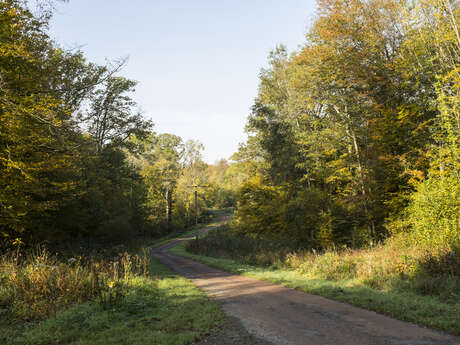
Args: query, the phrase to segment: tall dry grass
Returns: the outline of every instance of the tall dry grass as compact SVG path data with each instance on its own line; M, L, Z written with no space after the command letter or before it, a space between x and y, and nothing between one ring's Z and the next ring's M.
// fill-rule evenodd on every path
M43 319L51 315L57 315L60 311L73 304L92 300L98 303L103 307L109 307L125 294L124 288L131 278L148 274L148 261L146 255L132 255L126 252L122 253L111 259L102 259L95 256L63 258L56 254L51 254L45 247L41 247L27 254L20 251L13 251L0 256L0 308L1 314L6 314L8 320L30 321Z

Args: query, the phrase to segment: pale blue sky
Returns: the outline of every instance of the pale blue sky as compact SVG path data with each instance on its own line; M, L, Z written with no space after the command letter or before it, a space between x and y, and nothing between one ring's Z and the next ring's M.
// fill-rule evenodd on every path
M269 51L279 44L285 44L290 52L305 41L304 36L315 9L315 0L122 0L71 0L66 4L60 4L51 25L51 34L61 46L70 47L81 46L89 60L103 64L105 60L129 56L129 61L121 74L139 82L134 98L147 116L155 122L155 131L174 133L186 139L197 139L205 145L204 157L209 164L220 158L228 158L245 139L244 126L257 90L259 70L266 64Z

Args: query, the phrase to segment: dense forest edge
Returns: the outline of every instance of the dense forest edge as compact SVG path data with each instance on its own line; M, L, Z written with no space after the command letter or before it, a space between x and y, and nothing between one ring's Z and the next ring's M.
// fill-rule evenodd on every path
M459 9L458 2L444 0L434 1L323 1L318 2L317 17L307 34L304 46L290 55L281 45L270 54L269 67L261 71L259 91L247 123L249 138L236 154L236 158L252 169L251 177L240 190L235 224L239 232L255 236L289 238L304 247L322 248L371 246L396 236L407 236L407 240L421 246L455 248L460 244L459 221L460 165L459 60L460 38L458 31Z
M305 281L319 279L337 284L331 294L356 288L370 289L383 294L407 293L406 299L427 297L431 302L420 304L422 324L458 333L460 310L460 3L456 0L318 0L316 15L301 47L290 53L282 44L269 53L268 66L260 71L259 89L246 124L248 139L230 159L207 165L203 160L203 144L168 133L155 133L154 126L132 98L136 82L121 76L126 59L115 59L102 66L87 60L81 50L61 48L48 34L48 26L54 10L52 1L39 1L40 6L32 9L25 0L4 0L0 4L0 319L23 327L21 342L36 338L38 330L27 332L27 325L68 315L68 322L86 311L73 313L71 308L98 308L107 318L117 302L128 315L137 315L147 293L162 295L157 288L170 276L141 249L162 238L172 237L199 222L209 221L215 209L235 209L233 221L222 231L191 243L189 250L197 254L235 260L239 263L297 271ZM393 315L414 321L418 316L409 309ZM196 297L214 315L221 315L204 297ZM186 344L204 333L194 330L181 341ZM50 321L42 331L51 335L58 327ZM217 325L211 320L204 321L206 333ZM148 278L158 270L160 278Z

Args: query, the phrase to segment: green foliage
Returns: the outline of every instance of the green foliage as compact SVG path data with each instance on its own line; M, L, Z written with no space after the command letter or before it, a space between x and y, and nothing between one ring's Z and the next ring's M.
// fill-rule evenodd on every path
M269 184L258 177L248 181L240 187L237 208L235 215L235 231L249 237L266 238L271 239L276 238L294 242L300 247L309 248L332 248L336 246L346 245L356 247L367 243L366 233L355 229L361 225L359 218L363 217L362 210L345 204L340 200L335 200L318 188L283 185L283 186Z
M457 249L450 249L438 250L436 253L428 252L422 257L419 263L421 270L431 276L455 276L460 277L460 249L456 248Z
M335 252L325 252L318 260L306 261L298 268L304 272L310 272L315 275L328 280L341 280L352 279L357 276L357 267L359 259L347 257L341 258L339 254Z
M275 265L283 260L284 257L294 250L291 243L287 241L283 242L279 241L275 242L238 235L232 233L230 228L225 225L220 227L215 231L210 232L206 237L194 240L187 243L187 250L193 253L203 255L217 257L224 257L233 259L237 259L250 264L267 265Z
M460 248L460 183L456 176L448 175L446 176L435 176L427 179L419 185L417 190L412 196L412 200L407 210L407 223L411 227L412 237L419 245L429 248Z
M74 240L122 242L136 236L157 236L189 225L195 218L193 203L193 185L200 185L198 206L198 213L207 208L234 203L233 190L220 188L221 179L209 184L208 165L203 162L201 155L204 145L194 141L183 142L181 138L172 134L157 134L152 131L152 123L144 118L132 98L136 82L117 75L127 60L115 61L108 66L99 66L86 60L81 51L61 49L48 35L47 31L52 12L52 6L45 6L41 15L34 15L25 1L7 0L0 5L0 232L6 247L10 247L15 238L20 238L28 244L44 241L56 242ZM213 198L214 191L219 191L219 197ZM220 172L225 175L226 167Z
M136 215L139 224L139 209L129 192L138 182L138 173L126 164L125 155L120 149L125 146L127 138L135 134L140 137L152 125L137 114L133 114L134 103L126 93L132 90L134 82L114 76L124 62L116 63L112 69L87 62L80 51L66 51L56 45L46 33L51 14L50 7L40 16L34 16L23 1L8 0L0 4L0 56L0 231L10 244L12 239L20 237L29 242L48 240L53 241L79 237L94 236L107 238L111 236L107 221L117 214L122 221L124 237L133 232L131 226ZM84 116L87 106L92 111Z
M238 232L254 236L275 236L285 232L285 225L282 218L283 206L283 191L281 188L263 184L262 179L259 177L249 181L241 187L239 199L236 214L236 228Z
M100 87L93 91L90 97L91 103L90 108L86 113L79 115L83 125L87 127L98 152L108 145L119 147L125 144L130 136L135 135L139 138L147 135L152 126L151 122L144 119L139 111L135 112L133 108L137 105L126 93L133 92L136 82L122 77L114 77L110 76L104 80Z
M244 182L241 176L243 172L235 167L236 163L229 164L228 160L222 159L216 163L218 164L208 166L208 173L209 177L208 180L209 186L206 190L206 194L205 199L215 207L220 208L235 207L237 200L238 186Z
M61 139L68 129L72 107L61 100L64 96L56 90L64 87L62 79L70 78L67 68L63 68L61 81L57 77L57 71L51 69L51 62L60 52L50 45L50 41L44 30L47 18L35 18L27 9L22 7L20 2L12 0L0 3L0 83L0 204L0 231L5 234L22 232L34 223L29 215L51 210L66 202L73 193L74 185L67 177L71 172L74 159L72 151L69 147L76 139L72 132L69 136L69 140L63 143ZM67 58L74 60L74 64L84 65L79 52ZM90 72L83 75L83 79L89 76Z
M432 240L431 246L444 245L458 237L458 199L455 195L459 181L459 70L460 42L458 36L460 9L457 2L440 0L430 1L361 1L318 0L317 15L308 31L305 44L290 55L282 45L269 54L268 67L261 71L258 93L247 122L248 140L235 156L253 164L253 174L248 177L258 176L259 182L250 181L243 185L238 195L237 228L244 234L255 236L266 234L300 242L309 248L330 248L343 246L361 247L383 242L399 224L405 222L404 215L410 219L411 227L417 234L447 236L451 240ZM432 214L421 215L426 201ZM438 42L432 46L426 42Z
M382 291L399 290L435 296L446 302L456 301L458 295L456 291L460 282L459 259L458 250L444 250L435 254L419 248L413 248L401 247L395 242L368 249L352 250L344 248L322 251L306 250L289 241L285 241L250 238L237 233L226 225L215 231L209 232L207 236L187 242L186 250L194 254L219 258L231 259L245 264L284 269L294 269L310 279L324 279L330 281L349 281L358 286L363 286ZM444 286L439 286L439 282L445 282Z

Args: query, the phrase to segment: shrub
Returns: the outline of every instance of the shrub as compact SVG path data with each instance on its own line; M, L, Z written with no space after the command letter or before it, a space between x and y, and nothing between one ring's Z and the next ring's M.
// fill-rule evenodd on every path
M344 256L337 252L330 251L323 254L315 254L311 255L309 261L308 259L299 267L299 271L305 273L309 273L328 280L335 280L352 279L356 277L357 273L357 267L360 260L357 258Z
M460 183L457 177L452 175L445 176L436 176L428 179L421 183L418 189L412 197L412 201L407 210L408 222L412 230L411 234L416 243L429 249L444 248L451 248L460 247Z
M352 207L347 207L345 201L330 195L323 190L313 187L306 188L298 187L294 189L289 185L274 185L268 184L259 177L247 181L241 188L235 217L234 228L238 233L248 236L297 242L298 247L322 249L345 245L356 247L363 246L369 243L372 239L366 225L369 219L363 213L362 207L357 203Z
M192 253L209 256L225 257L235 259L245 263L264 266L281 265L285 260L286 256L296 248L289 241L269 240L265 238L256 238L242 235L241 233L235 233L228 225L224 225L217 230L210 232L206 237L197 239L193 241L188 242L186 249Z
M189 242L186 249L194 254L233 259L246 264L290 269L294 269L309 278L316 279L323 279L335 281L348 280L350 284L369 287L373 289L388 291L394 289L406 291L410 290L418 294L436 295L446 300L458 297L460 278L460 258L459 253L448 249L434 253L415 246L409 246L398 237L384 245L363 249L347 249L320 251L301 249L278 240L258 239L234 233L230 227L224 226L219 230L211 232L205 237Z
M443 276L447 275L460 277L460 248L454 249L441 249L434 253L432 252L428 252L420 259L419 264L420 267L423 271L432 276Z
M267 236L279 236L286 232L286 225L283 219L283 215L285 211L286 198L286 194L282 187L278 187L264 184L261 178L257 177L247 182L241 187L240 192L237 209L235 213L235 230L242 234L256 237Z

